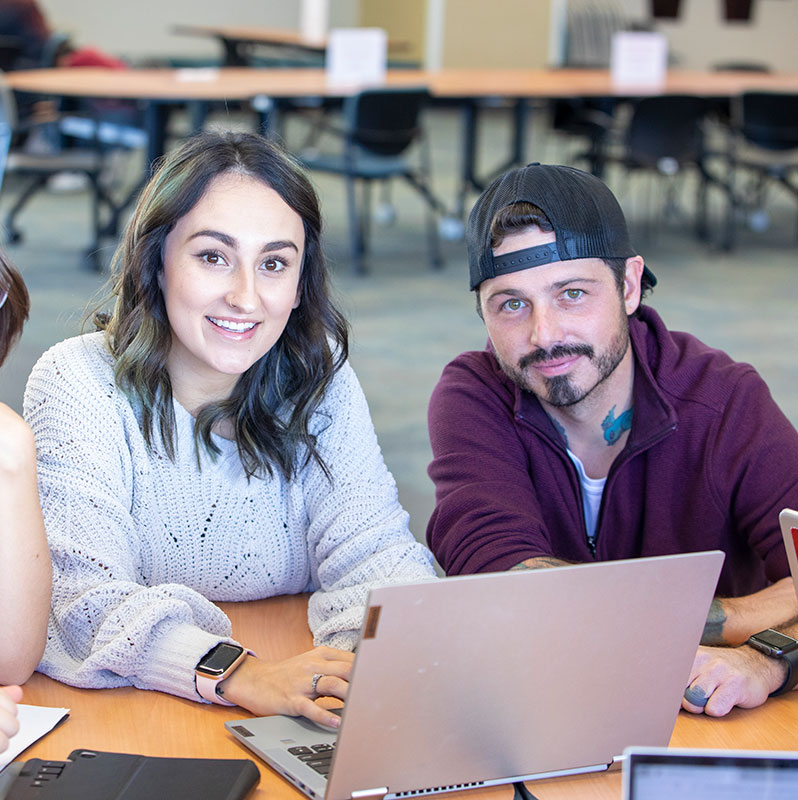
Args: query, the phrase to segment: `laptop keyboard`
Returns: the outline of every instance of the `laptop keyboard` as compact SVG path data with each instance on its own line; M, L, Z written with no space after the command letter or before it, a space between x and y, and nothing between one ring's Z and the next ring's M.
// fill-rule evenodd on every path
M297 746L288 748L288 752L296 757L321 775L326 778L329 773L334 752L334 745L325 743L308 746Z

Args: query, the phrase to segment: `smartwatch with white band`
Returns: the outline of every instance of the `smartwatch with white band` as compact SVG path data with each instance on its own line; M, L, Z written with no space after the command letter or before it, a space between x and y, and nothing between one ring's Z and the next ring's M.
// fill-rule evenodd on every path
M254 654L239 645L222 642L215 646L204 655L195 668L195 680L197 691L204 699L217 704L229 706L235 705L222 697L217 691L220 683L231 675L243 662L247 656Z

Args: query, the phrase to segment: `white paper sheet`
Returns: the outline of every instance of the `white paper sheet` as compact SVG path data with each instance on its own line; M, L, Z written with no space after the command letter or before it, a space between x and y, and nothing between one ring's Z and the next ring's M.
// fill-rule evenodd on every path
M18 708L18 717L20 725L20 729L16 735L11 738L9 748L4 753L0 754L0 771L4 768L29 746L48 733L63 719L69 714L70 709L45 707L20 704Z
M379 85L385 82L387 59L387 34L385 30L376 28L354 28L350 29L332 29L329 34L325 65L327 83L334 85Z
M624 31L615 33L612 38L611 51L611 77L613 85L617 87L625 86L659 88L665 84L667 72L668 46L667 38L663 34L655 32L630 32Z

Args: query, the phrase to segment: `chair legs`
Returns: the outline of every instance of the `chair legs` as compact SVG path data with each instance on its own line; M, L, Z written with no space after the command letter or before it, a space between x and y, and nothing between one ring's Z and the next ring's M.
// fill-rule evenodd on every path
M17 228L15 223L18 215L33 195L45 186L50 175L41 175L35 177L19 196L6 215L4 223L9 243L17 243L21 241L22 237L21 231Z
M372 193L371 189L372 179L357 179L351 176L346 176L346 193L349 224L349 235L350 249L354 273L364 275L368 273L367 256L370 237ZM443 205L432 193L427 185L414 174L407 173L402 175L423 197L427 204L426 225L431 267L439 270L444 264L442 253L437 215L445 213ZM360 181L361 197L358 203L358 180Z
M133 196L128 196L122 202L117 202L101 183L99 173L92 171L83 171L89 180L91 197L92 241L86 252L86 262L94 270L103 272L104 264L99 252L102 238L110 236L117 238L122 213L129 204ZM5 216L4 223L7 239L11 243L21 242L23 234L16 225L17 217L34 195L46 186L53 173L49 172L45 174L35 175L15 201ZM103 225L103 206L107 209L108 221Z
M354 177L346 175L346 190L349 227L350 251L353 263L353 268L356 274L362 275L367 273L365 261L365 244L362 226L362 214L357 199L357 182Z
M443 263L437 215L444 215L446 210L424 181L414 174L409 173L402 176L425 198L427 205L426 222L431 265L433 269L442 269Z

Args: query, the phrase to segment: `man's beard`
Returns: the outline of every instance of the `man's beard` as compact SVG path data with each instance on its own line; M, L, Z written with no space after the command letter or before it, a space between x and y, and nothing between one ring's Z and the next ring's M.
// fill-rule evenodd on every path
M566 407L574 405L582 401L598 386L609 378L624 358L629 347L628 320L624 314L620 329L606 351L597 356L593 347L587 343L554 345L550 350L538 349L522 357L519 361L518 367L512 367L499 360L501 367L511 380L523 390L535 394L550 405L556 407ZM531 386L526 373L527 368L535 364L564 358L570 356L585 356L594 366L597 373L597 380L588 387L580 387L573 382L568 374L551 377L540 376L545 386L545 393L536 390Z

